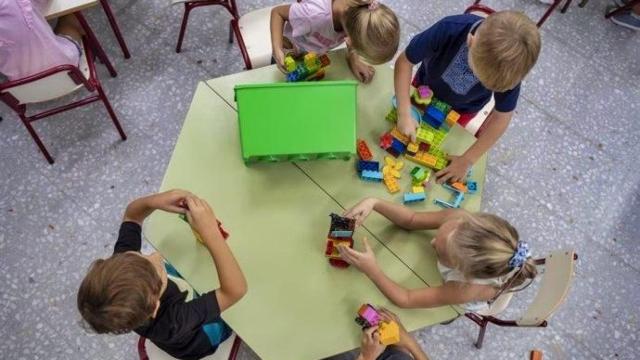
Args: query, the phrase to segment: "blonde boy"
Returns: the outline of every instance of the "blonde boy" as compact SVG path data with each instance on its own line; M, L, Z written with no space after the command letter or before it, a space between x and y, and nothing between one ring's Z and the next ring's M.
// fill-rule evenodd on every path
M515 110L520 91L520 83L536 62L541 48L540 36L536 25L522 13L511 11L501 11L484 18L470 14L446 17L413 38L405 50L398 58L395 65L395 91L398 102L398 129L415 140L417 124L410 116L410 86L428 85L439 99L451 105L453 109L461 114L460 125L465 126L494 95L495 107L488 117L477 135L477 140L463 155L451 157L450 165L436 174L439 183L447 181L458 181L463 178L471 166L494 145L507 128ZM413 66L421 62L420 67L412 82L411 77Z

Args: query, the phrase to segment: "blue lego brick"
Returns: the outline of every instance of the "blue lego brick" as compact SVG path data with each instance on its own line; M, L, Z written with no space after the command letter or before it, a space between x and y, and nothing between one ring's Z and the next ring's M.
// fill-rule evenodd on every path
M444 122L446 115L440 111L440 110L435 107L431 106L429 106L426 111L425 113L432 117L433 118L440 123Z
M454 205L450 203L440 199L434 199L434 204L438 205L445 208L454 208Z
M379 171L379 162L374 161L370 161L360 160L357 163L357 168L358 172L361 172L365 170L372 171Z
M416 202L423 201L427 198L425 193L404 193L403 200L404 204Z
M366 181L370 181L381 182L383 179L383 175L382 173L378 171L373 171L365 170L361 172L361 178Z
M467 185L468 193L470 194L474 194L476 193L478 189L477 186L477 182L475 181L467 181Z
M429 125L430 126L436 129L439 129L443 123L443 121L439 121L428 113L425 113L423 116L422 121Z
M330 232L330 236L333 238L348 238L352 237L353 233L353 231L341 230L335 230Z
M464 199L464 194L461 192L459 192L456 196L453 204L455 208L459 208L461 204Z
M391 148L399 154L403 154L406 150L406 145L394 138L391 145Z

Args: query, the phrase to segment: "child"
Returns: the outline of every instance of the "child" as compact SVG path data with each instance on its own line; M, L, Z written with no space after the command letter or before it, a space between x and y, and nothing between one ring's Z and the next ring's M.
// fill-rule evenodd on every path
M42 14L42 10L46 7L48 0L0 0L0 73L5 75L10 81L33 75L56 66L65 64L78 65L81 54L81 40L83 31L73 14L64 16L59 19L54 33Z
M371 64L380 64L391 60L398 49L400 29L398 19L391 9L375 0L304 0L288 5L274 7L271 14L271 36L274 61L284 73L284 58L289 51L297 55L311 51L321 54L345 42L347 46L347 61L353 74L362 82L367 83L372 80L375 70L360 59L360 55Z
M114 249L114 253L110 258L96 260L91 266L79 289L77 300L78 308L85 321L98 333L122 334L132 331L148 339L170 355L182 359L197 359L215 352L218 345L231 334L229 327L220 319L220 314L241 299L248 289L243 274L219 230L214 212L205 201L184 190L173 190L140 198L128 204ZM201 295L189 302L185 302L186 293L181 292L175 283L168 278L161 254L142 255L140 251L141 243L141 225L145 218L157 209L177 213L184 213L194 230L199 234L212 257L220 283L220 288Z
M413 230L438 229L431 242L438 259L438 268L444 280L443 286L418 289L406 289L394 282L385 275L376 263L374 254L365 238L364 244L365 252L359 252L342 246L339 250L343 259L353 265L368 276L385 296L398 306L404 308L435 307L445 305L460 305L469 311L482 311L488 309L490 304L504 292L520 286L528 279L533 279L537 272L526 243L518 240L518 233L508 222L494 215L483 213L472 214L460 209L450 209L434 212L415 212L406 207L374 198L367 198L348 211L345 216L354 218L359 226L373 209L401 228Z
M541 47L540 35L534 22L521 13L513 11L502 11L489 15L486 19L472 14L446 17L414 38L395 62L395 90L398 106L398 129L415 141L417 124L410 114L410 83L414 86L427 85L433 90L436 97L451 105L453 109L461 114L459 125L464 126L490 101L493 92L495 106L477 135L478 139L463 155L451 157L451 163L436 174L439 183L460 181L475 162L494 145L509 125L520 93L520 83L536 63ZM413 65L422 62L412 84L411 79Z
M394 321L399 324L400 336L400 342L394 345L388 346L380 344L378 335L375 327L367 328L363 333L360 352L356 360L428 360L427 356L413 337L409 334L401 323L397 315L388 310L383 308L377 309L383 319L387 321Z

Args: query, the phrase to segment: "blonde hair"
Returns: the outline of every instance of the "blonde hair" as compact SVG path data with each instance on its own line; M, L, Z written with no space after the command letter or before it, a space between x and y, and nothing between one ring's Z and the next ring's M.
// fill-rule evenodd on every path
M347 8L343 16L343 22L346 33L350 37L353 49L369 62L375 65L390 61L398 50L400 33L400 29L399 22L395 14L390 8L383 4L379 4L377 0L346 0Z
M508 265L518 246L519 236L517 230L505 220L495 215L484 213L465 213L456 228L452 233L447 243L448 249L457 268L466 278L488 279L507 275L515 269ZM506 281L504 290L522 285L528 279L534 279L537 274L537 270L533 259L528 258L521 267Z
M512 89L521 82L537 61L541 47L541 38L536 24L524 14L516 11L501 11L489 15L479 26L475 34L474 40L469 49L469 62L474 73L485 87L493 91L503 92Z
M126 333L146 324L155 311L156 302L160 297L162 281L151 262L143 257L132 253L123 253L114 255L110 258L97 260L92 264L79 289L77 297L77 306L85 322L97 333L104 333L119 334Z

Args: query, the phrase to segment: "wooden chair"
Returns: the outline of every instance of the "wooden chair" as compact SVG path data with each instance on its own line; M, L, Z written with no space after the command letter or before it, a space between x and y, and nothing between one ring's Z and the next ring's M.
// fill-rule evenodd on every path
M49 163L53 165L54 161L31 124L35 121L100 100L104 105L122 140L127 138L103 90L97 75L93 58L93 52L86 37L82 40L84 52L79 59L81 63L77 66L71 65L61 65L21 79L10 81L0 84L0 99L16 112L29 133ZM45 102L70 94L83 88L95 94L77 101L35 114L27 117L27 106L31 104Z
M574 274L574 267L578 255L572 250L551 252L546 258L536 260L536 265L544 267L541 284L536 296L523 315L518 320L504 320L494 317L506 308L513 293L508 293L498 298L489 309L481 313L471 312L463 314L481 327L475 345L479 350L482 346L487 325L491 323L499 326L518 327L546 327L551 316L565 300Z
M561 10L561 13L565 13L572 2L572 0L554 0L554 3L550 4L546 12L542 16L537 23L537 27L541 27L548 18L559 5L564 1L564 4ZM473 11L479 11L484 12L491 11L486 14L489 14L495 12L495 10L481 4L481 0L475 0L474 3L464 12L466 13L472 8L474 8ZM586 3L584 0L578 5L583 8Z

